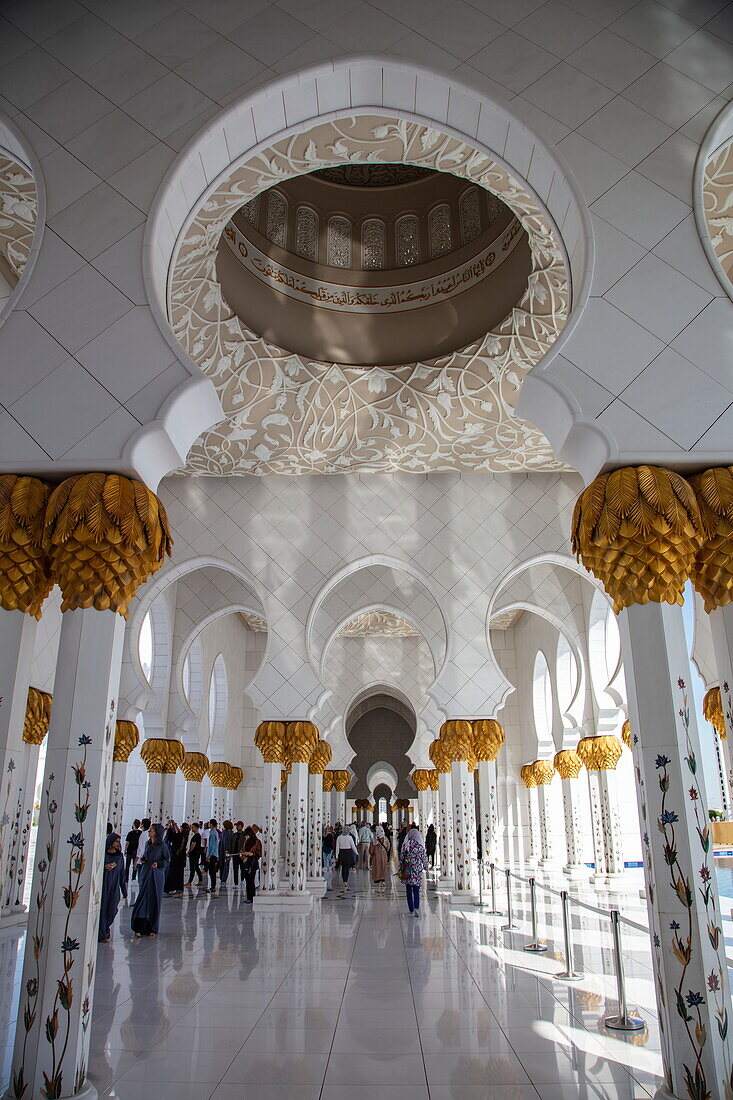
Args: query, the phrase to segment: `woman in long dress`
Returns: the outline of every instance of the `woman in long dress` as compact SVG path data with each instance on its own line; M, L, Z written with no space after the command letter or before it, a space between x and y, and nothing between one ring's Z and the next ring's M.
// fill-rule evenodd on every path
M391 851L391 844L384 831L382 826L378 825L375 830L374 838L370 846L370 867L372 881L378 892L384 892L389 858Z
M99 942L108 942L110 938L111 927L116 916L121 896L127 897L127 889L125 869L125 859L121 850L121 838L119 834L112 832L106 836L103 876L102 880L100 914L98 938Z
M408 908L411 916L419 919L420 913L420 888L423 878L423 872L428 869L429 863L423 842L419 832L413 824L409 829L403 842L400 854L399 878L405 883Z
M164 829L162 824L152 824L149 830L149 838L146 844L138 873L139 891L131 916L131 925L137 939L144 935L157 935L158 931L163 889L166 871L169 863L169 852L164 840Z
M185 823L180 829L175 822L171 822L165 836L165 842L169 848L170 862L164 885L164 894L183 897L184 876L189 827Z

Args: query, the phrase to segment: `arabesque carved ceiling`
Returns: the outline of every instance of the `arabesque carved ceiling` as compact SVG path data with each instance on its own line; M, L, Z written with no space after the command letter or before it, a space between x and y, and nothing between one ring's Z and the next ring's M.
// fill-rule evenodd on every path
M278 142L245 161L217 185L190 222L178 248L169 283L169 313L174 332L186 352L214 382L227 418L201 436L189 453L186 472L215 475L471 470L561 470L544 435L513 413L523 379L556 339L568 317L569 288L564 254L554 226L534 196L500 164L475 147L432 128L413 122L374 115L358 115L320 124ZM527 232L533 257L526 293L503 322L477 342L441 359L387 367L351 367L309 360L266 343L246 327L225 302L215 274L219 239L230 218L245 202L279 181L326 167L361 162L407 163L455 174L495 193L513 210Z

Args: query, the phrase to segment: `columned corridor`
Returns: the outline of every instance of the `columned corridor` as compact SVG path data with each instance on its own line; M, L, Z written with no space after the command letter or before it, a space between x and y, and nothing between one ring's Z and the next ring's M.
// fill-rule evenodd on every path
M428 888L419 921L408 916L401 885L381 897L374 894L364 872L352 873L353 896L337 901L330 891L319 911L255 914L238 892L166 902L158 939L135 941L124 912L111 942L98 953L89 1072L102 1100L137 1100L143 1095L165 1100L331 1100L366 1097L386 1088L400 1100L526 1100L582 1097L597 1100L645 1100L660 1085L661 1061L648 937L624 928L624 958L630 1002L647 1026L627 1040L603 1026L602 1018L617 1009L608 922L574 906L573 933L582 980L572 984L553 978L563 967L560 912L539 894L539 929L549 951L540 957L522 951L530 932L527 900L519 885L514 895L515 932L502 931L506 916L489 916L487 906L454 907L448 898ZM2 940L3 972L8 981L15 970L14 1003L20 976L18 936ZM645 922L645 906L632 891L611 898L629 917ZM14 1005L3 1026L5 1071L12 1049ZM580 895L605 907L609 905L586 888ZM503 889L498 904L505 911Z

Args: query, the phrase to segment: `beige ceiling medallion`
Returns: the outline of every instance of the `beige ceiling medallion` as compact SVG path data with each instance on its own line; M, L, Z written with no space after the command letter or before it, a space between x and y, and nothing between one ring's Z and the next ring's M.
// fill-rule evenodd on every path
M705 219L713 249L722 269L730 284L733 285L733 142L729 142L716 152L708 161L705 167L702 189Z
M344 117L285 138L239 164L207 197L180 239L169 278L169 315L177 339L215 386L227 418L198 439L189 453L187 470L202 474L292 474L388 471L561 469L544 435L515 415L514 408L524 377L549 349L567 321L569 304L568 275L562 246L545 210L517 178L476 147L423 124L370 114ZM314 361L270 345L246 328L225 302L216 275L217 248L228 221L246 202L279 181L331 166L367 162L414 164L468 179L500 197L519 219L528 236L533 261L526 292L508 316L482 339L440 359L388 367L357 367Z
M0 151L0 274L13 289L22 274L29 257L37 222L38 200L36 185L30 170L4 151Z
M422 637L421 632L405 619L386 610L376 609L357 615L344 625L339 632L338 637Z

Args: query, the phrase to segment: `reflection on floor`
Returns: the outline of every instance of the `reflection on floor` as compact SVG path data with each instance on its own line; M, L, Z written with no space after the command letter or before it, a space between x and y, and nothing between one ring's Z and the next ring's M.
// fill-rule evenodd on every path
M237 891L165 900L159 938L136 941L129 930L129 909L122 910L110 944L99 947L90 1072L103 1100L250 1100L338 1100L374 1096L376 1086L403 1100L537 1100L573 1100L648 1100L658 1086L661 1067L650 957L645 935L624 931L629 1000L647 1022L647 1030L629 1039L607 1032L600 1020L616 1007L608 923L586 911L573 916L574 934L584 979L573 985L552 979L562 967L561 939L542 957L521 951L529 940L526 899L518 892L515 901L516 934L500 930L504 920L473 907L458 908L430 889L419 921L408 916L402 889L385 897L374 896L363 872L352 874L353 894L342 901L330 895L307 916L293 914L255 915ZM20 980L20 936L0 940L3 989ZM3 1085L8 1079L15 1004L2 1005ZM540 901L540 933L548 921L561 928L554 898ZM645 922L644 905L632 891L622 899L624 911Z

